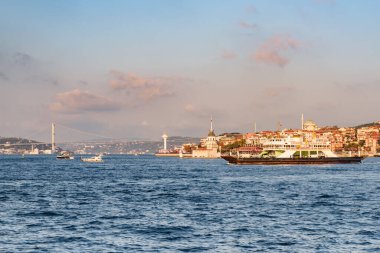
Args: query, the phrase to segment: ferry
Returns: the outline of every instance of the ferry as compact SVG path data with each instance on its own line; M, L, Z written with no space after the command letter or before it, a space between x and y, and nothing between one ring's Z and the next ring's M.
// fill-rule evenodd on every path
M365 157L361 156L349 157L340 157L331 151L331 146L329 142L318 140L314 140L309 143L304 141L302 137L289 137L285 138L273 138L264 143L262 148L247 149L247 147L241 147L228 154L224 154L220 157L232 164L243 164L274 165L297 164L345 164L360 163Z

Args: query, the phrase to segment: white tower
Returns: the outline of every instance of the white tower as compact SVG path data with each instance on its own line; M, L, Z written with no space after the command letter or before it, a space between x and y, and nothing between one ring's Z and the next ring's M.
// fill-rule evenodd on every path
M165 132L162 136L162 137L164 141L164 149L166 152L167 148L167 140L168 136Z
M301 117L301 130L304 130L304 116L302 112Z
M211 117L210 124L210 128L206 141L206 148L209 149L218 148L218 146L216 140L216 136L213 129L213 124L212 115Z
M52 142L51 151L53 155L55 152L55 125L56 124L52 123L52 127L51 132L52 130L51 135L52 133L51 140Z

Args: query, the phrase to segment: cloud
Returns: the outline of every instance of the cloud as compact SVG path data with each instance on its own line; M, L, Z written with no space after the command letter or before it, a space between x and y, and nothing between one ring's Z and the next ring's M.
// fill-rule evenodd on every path
M228 50L224 50L221 55L221 58L225 60L232 60L237 58L238 57L236 53L232 51Z
M114 89L132 89L143 88L148 86L152 86L159 85L160 80L150 79L146 79L142 77L135 75L137 74L131 73L125 74L119 71L115 70L111 70L110 73L112 80L110 80L110 86Z
M80 79L79 84L83 86L87 86L88 84L88 82L83 80L81 80Z
M188 114L198 118L208 118L211 116L211 112L214 116L215 114L219 115L219 113L217 110L209 108L200 108L191 103L189 103L184 106L184 111Z
M12 59L15 64L24 67L29 67L33 62L33 58L28 54L20 52L16 52L15 54L14 52Z
M78 89L74 90L56 94L56 101L50 105L50 110L54 112L68 113L91 112L112 111L117 110L121 108L120 104L112 101L104 97L92 94L86 91L81 91Z
M28 86L44 87L47 85L54 86L52 87L60 86L62 82L61 78L54 68L54 63L47 64L43 61L30 55L30 54L18 51L19 52L0 52L0 79L7 79L10 85L24 86Z
M174 95L174 93L166 90L162 87L157 86L155 87L147 87L140 91L139 96L141 99L146 100L151 100L158 97L170 96Z
M5 74L1 72L0 73L0 80L8 81L9 79L9 77Z
M258 25L257 27L257 24L245 22L246 21L241 21L238 25L240 26L238 27L248 30L253 30L257 29Z
M278 66L283 67L289 63L289 59L284 55L285 51L294 50L300 47L301 43L297 40L288 35L275 35L270 38L261 45L253 56L252 58L261 63L273 64Z
M283 67L288 64L289 60L286 58L280 55L278 51L272 50L261 50L257 52L256 51L255 57L256 61L264 63L274 64L279 66L282 67Z
M189 79L178 77L147 77L139 76L133 73L126 74L122 72L115 70L111 70L109 74L111 78L109 82L110 87L114 90L124 90L128 94L142 100L146 101L155 99L161 97L171 96L175 94L172 90L174 85L189 81Z
M184 108L186 112L194 112L195 110L195 108L193 104L186 104Z

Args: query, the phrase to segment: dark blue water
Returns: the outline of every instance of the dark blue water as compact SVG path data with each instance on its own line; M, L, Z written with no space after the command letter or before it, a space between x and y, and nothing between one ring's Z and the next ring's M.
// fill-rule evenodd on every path
M0 156L0 252L203 252L359 252L380 252L380 159L372 158L358 165L302 166L229 166L222 160L202 160L167 158L158 158L151 156L107 156L103 164L90 164L77 161L58 161L51 157L35 156L22 158L18 156Z

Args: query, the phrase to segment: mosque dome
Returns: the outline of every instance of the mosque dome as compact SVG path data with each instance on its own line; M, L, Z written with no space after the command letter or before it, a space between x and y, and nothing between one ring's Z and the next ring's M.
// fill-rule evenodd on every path
M306 130L313 131L318 129L318 127L315 122L311 120L306 120L308 121L305 121L303 126L304 130Z

